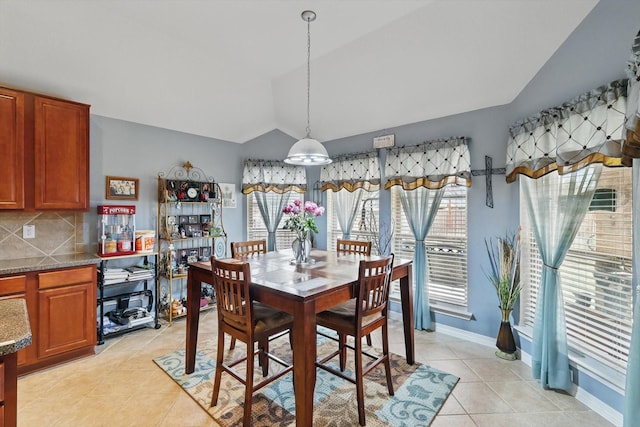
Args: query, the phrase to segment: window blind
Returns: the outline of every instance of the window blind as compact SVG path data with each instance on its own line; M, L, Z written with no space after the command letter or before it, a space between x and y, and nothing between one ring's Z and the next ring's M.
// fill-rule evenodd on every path
M445 192L436 217L427 237L426 244L429 267L429 281L428 288L430 301L437 301L467 307L467 187L450 185L445 187ZM392 217L395 224L395 231L393 239L393 251L397 257L409 258L413 257L415 239L412 234L402 208L399 193L402 189L397 186L392 188ZM392 290L394 298L399 295L399 290L395 286Z
M604 168L598 183L596 192L578 233L562 265L559 269L566 316L568 341L571 348L624 373L628 358L633 314L632 309L632 197L631 168ZM533 327L542 267L542 263L524 203L521 199L522 250L521 257L521 272L524 288L521 297L521 323Z

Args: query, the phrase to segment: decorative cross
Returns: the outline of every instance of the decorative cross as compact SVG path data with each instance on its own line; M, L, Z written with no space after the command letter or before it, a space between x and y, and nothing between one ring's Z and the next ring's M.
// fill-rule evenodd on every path
M477 176L486 175L486 206L492 208L494 207L493 203L492 182L491 175L503 175L507 172L505 168L492 169L492 157L485 156L485 170L472 170L471 172L472 176Z

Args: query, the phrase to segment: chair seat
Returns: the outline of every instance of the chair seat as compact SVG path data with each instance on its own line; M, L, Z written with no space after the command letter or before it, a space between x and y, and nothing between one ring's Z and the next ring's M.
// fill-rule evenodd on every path
M349 335L355 336L357 328L356 321L356 298L347 301L332 308L317 314L317 324L336 330L340 331ZM362 317L362 326L365 326L383 317L382 316L381 311L367 316Z
M289 314L254 301L252 314L255 324L254 334L259 335L267 330L275 330L280 329L292 323L293 317ZM225 321L234 328L240 330L245 330L246 326L245 322L238 322L227 319Z

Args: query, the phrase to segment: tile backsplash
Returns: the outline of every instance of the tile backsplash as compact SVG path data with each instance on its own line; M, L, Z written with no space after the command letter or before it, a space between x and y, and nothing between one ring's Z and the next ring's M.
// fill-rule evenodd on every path
M15 212L0 212L0 260L7 260L88 252L89 237L86 232L84 225L84 218L85 214L72 212L33 212L29 213ZM22 239L23 225L35 225L35 239Z

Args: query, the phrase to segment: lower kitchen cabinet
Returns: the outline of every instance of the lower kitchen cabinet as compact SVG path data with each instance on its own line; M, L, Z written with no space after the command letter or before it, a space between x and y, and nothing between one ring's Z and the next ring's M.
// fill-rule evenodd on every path
M94 282L89 279L83 278L84 274L75 274L67 277L82 279L80 283L66 283L62 280L57 287L43 289L41 280L38 293L39 319L37 345L39 358L44 358L95 345L95 337L94 330L95 320L92 320L92 313L95 319L95 305Z
M96 322L96 264L60 269L28 272L18 275L0 277L0 299L11 298L26 298L33 339L32 345L18 352L18 373L23 374L45 368L74 359L94 354L96 342L95 326Z

